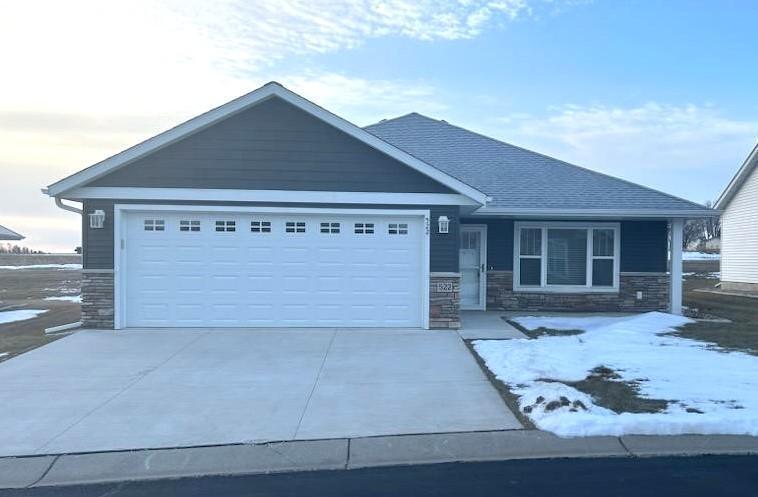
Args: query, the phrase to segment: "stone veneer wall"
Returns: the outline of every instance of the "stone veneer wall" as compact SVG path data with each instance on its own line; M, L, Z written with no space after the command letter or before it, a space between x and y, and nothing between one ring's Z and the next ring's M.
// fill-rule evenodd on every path
M513 273L509 271L487 271L487 308L492 310L545 311L622 312L640 312L669 309L670 293L670 275L663 273L620 273L620 288L618 293L574 293L570 294L513 292ZM637 300L636 291L643 291L643 299Z
M441 328L456 329L460 328L460 273L431 273L430 278L430 328Z
M112 270L100 270L84 269L82 275L82 285L81 292L82 296L81 311L81 317L83 328L92 328L113 329L114 325L114 276Z

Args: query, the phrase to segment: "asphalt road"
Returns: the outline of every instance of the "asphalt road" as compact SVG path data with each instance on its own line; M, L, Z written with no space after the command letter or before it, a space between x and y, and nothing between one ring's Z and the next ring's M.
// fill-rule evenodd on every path
M356 497L371 496L415 497L436 496L492 497L499 496L539 497L620 496L650 497L665 496L749 497L758 495L758 456L710 456L706 457L630 458L535 460L417 466L229 477L217 477L4 491L0 491L0 496L45 496L68 497L107 496L111 497L154 496L212 497L265 496L277 497L300 496Z

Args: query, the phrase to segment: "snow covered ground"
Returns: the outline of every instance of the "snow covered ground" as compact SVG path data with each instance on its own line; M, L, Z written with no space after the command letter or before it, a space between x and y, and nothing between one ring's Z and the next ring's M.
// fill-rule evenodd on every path
M697 276L695 275L702 277L706 279L720 279L720 272L712 272L702 273L690 272L686 272L682 274L684 275L682 276Z
M47 312L47 310L43 310L23 309L24 310L4 311L0 312L0 324L3 324L31 319L43 313Z
M81 303L81 295L72 295L70 296L54 296L45 298L44 300L49 301L66 301L76 303Z
M0 266L0 269L14 270L31 269L50 269L73 270L82 269L82 264L41 264L37 265L13 266L4 265L6 266Z
M714 253L692 252L684 251L682 254L682 259L686 261L705 260L720 260L720 253Z
M575 436L641 434L743 434L758 435L758 357L743 353L722 351L710 344L667 335L673 328L690 322L688 318L655 312L627 317L523 317L514 319L527 329L545 328L563 330L584 330L583 334L568 336L544 336L538 339L482 340L474 342L475 349L490 370L518 396L520 405L538 428L566 437ZM621 377L615 381L638 382L640 397L671 401L666 409L657 413L617 413L595 404L590 396L561 382L574 382L584 380L599 365L612 369Z

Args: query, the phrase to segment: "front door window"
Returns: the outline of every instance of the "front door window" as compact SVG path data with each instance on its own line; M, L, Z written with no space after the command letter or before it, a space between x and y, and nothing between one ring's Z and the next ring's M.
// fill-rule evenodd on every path
M482 268L484 262L482 253L483 229L478 227L462 227L461 234L459 252L459 260L461 276L460 292L461 306L464 308L479 308L483 307Z

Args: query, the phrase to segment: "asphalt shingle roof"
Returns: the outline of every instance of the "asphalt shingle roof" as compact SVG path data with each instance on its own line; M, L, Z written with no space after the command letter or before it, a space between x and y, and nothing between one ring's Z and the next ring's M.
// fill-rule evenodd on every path
M487 137L447 123L418 114L414 113L366 126L365 130L492 197L488 207L507 209L584 209L654 211L703 210L704 206L639 185L577 166Z
M1 225L0 226L0 240L20 240L24 238L23 236Z

